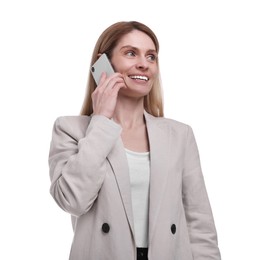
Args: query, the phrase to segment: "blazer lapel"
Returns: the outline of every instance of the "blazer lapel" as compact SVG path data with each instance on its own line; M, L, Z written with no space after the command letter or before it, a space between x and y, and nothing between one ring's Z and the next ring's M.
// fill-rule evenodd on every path
M158 119L145 112L144 114L146 121L148 135L150 148L150 183L149 206L149 244L152 239L156 223L167 181L168 181L168 170L170 150L170 145L169 141L170 137L170 130L168 125L164 124ZM124 148L121 138L119 138L114 148L108 156L108 160L114 172L125 211L131 230L134 236L134 222L132 205L130 179L127 160Z
M108 160L113 170L118 186L118 187L121 197L127 218L132 232L134 235L134 224L133 215L132 204L131 193L130 178L129 173L128 164L124 148L121 138L119 138L114 148L108 156Z
M164 123L160 120L150 115L145 112L145 116L146 120L148 135L150 147L150 164L151 168L150 175L150 183L149 206L149 245L152 239L157 221L158 215L160 208L167 181L168 181L168 168L170 157L170 129L167 124Z

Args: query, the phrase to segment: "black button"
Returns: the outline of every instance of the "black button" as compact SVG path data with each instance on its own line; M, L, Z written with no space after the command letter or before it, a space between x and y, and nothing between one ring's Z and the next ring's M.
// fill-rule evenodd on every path
M174 224L171 225L171 230L172 234L175 234L176 232L176 225Z
M95 70L94 66L93 68L92 66L91 71L94 72Z
M102 230L104 233L108 233L110 229L110 226L106 223L105 222L102 226Z

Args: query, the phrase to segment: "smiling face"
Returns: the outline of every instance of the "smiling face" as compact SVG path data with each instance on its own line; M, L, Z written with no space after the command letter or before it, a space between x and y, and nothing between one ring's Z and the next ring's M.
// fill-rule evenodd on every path
M146 34L138 30L134 30L129 33L123 36L118 43L112 52L111 62L115 70L123 75L127 88L125 89L121 89L120 93L126 95L134 97L143 97L147 95L152 88L155 79L158 75L158 68L157 55L156 48L151 38Z

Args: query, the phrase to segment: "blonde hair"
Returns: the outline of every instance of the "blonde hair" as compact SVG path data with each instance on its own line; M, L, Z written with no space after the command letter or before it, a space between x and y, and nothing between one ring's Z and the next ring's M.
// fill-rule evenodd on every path
M157 53L159 52L159 43L157 38L153 31L149 27L139 22L135 21L123 22L118 22L110 26L101 34L96 43L92 56L90 66L98 59L99 54L104 53L111 59L113 50L123 36L129 33L134 30L138 30L148 35L152 40L155 46ZM151 90L148 95L144 97L144 108L146 111L154 116L159 117L163 116L163 102L160 75L155 81ZM80 115L91 115L93 112L93 107L92 100L91 96L96 87L95 81L91 75L90 70L89 72L86 92Z

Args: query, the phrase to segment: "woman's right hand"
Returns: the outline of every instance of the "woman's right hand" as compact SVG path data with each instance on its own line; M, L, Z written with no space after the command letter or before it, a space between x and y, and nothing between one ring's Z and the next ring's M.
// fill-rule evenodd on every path
M98 85L92 94L93 111L94 115L101 115L106 116L106 117L111 119L113 116L115 109L119 90L122 88L126 88L126 85L124 81L123 76L119 73L114 73L108 77L107 78L106 73L102 73L102 75Z

